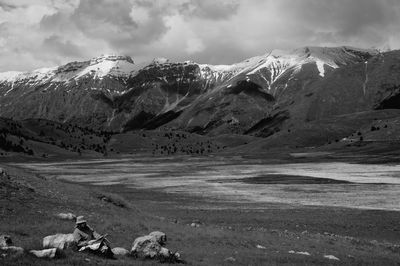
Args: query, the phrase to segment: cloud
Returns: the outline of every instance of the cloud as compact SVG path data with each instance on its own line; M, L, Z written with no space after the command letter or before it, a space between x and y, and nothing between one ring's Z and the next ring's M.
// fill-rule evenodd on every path
M83 54L82 53L82 49L77 45L68 40L65 40L61 37L57 35L52 35L44 40L43 43L43 48L47 51L51 53L54 53L61 56L76 57L80 57L85 55Z
M0 0L0 71L13 70L24 70L66 63L73 60L84 60L106 53L118 53L131 55L137 61L150 60L155 57L166 57L172 60L193 60L202 63L222 64L236 62L257 55L266 53L275 48L290 49L308 45L333 46L346 45L365 47L383 47L400 48L400 2L396 0L251 0L244 1L232 0L57 0Z
M235 0L221 0L217 1L213 0L208 0L198 1L192 0L185 3L181 3L180 12L189 17L196 16L200 18L215 20L223 20L235 15L239 7L239 1Z

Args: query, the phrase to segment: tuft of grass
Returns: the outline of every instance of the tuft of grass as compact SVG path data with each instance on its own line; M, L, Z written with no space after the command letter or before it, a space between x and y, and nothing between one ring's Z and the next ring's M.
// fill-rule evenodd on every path
M95 192L95 197L100 200L111 204L121 208L130 208L130 205L128 201L127 201L122 197L116 194L108 193L100 192L102 193L97 192L96 194Z

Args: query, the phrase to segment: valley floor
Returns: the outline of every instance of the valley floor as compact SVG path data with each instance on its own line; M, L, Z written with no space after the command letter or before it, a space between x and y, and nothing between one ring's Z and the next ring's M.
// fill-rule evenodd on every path
M164 231L168 237L167 248L179 252L188 265L365 265L397 265L400 261L400 212L328 207L314 207L289 204L239 203L216 198L168 193L154 189L127 188L121 185L107 186L94 186L63 182L38 175L27 170L4 163L0 163L0 168L4 168L12 178L0 181L0 233L10 234L15 245L30 249L40 249L43 237L51 234L72 232L74 225L72 221L63 221L56 218L55 214L63 212L71 212L77 215L84 215L95 229L101 233L107 233L112 245L130 249L135 238L156 230ZM0 258L1 265L157 265L157 262L136 260L132 258L126 258L115 260L107 260L84 254L78 254L68 250L65 257L54 261L40 260L26 255L17 259ZM337 257L340 261L324 258L325 254ZM309 252L305 255L297 252ZM193 227L192 223L199 225Z

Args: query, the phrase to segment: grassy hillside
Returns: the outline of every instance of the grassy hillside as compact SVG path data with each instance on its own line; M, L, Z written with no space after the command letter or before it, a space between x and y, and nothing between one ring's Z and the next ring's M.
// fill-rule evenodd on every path
M330 117L325 119L309 122L297 127L289 128L286 130L278 132L267 138L257 140L247 145L236 148L235 151L247 153L253 153L268 152L269 149L280 148L280 149L287 148L294 149L308 147L317 147L337 143L341 143L343 148L348 142L342 142L342 139L352 136L354 141L360 141L359 136L355 137L360 132L364 132L364 135L369 134L371 126L376 124L376 127L381 124L382 131L376 130L375 134L380 136L379 140L384 141L391 141L399 139L394 134L397 121L400 114L400 110L397 109L389 110L372 111L362 112ZM386 134L384 126L394 124L387 129L392 129L391 134ZM369 140L378 140L377 138L369 138ZM368 138L363 139L367 140Z
M168 235L167 247L173 251L179 251L189 265L384 265L396 265L400 259L399 246L395 245L400 235L398 228L399 213L386 211L368 211L348 209L267 204L233 203L215 199L171 194L159 192L114 186L108 187L93 187L50 180L13 167L1 165L10 173L10 179L4 178L0 180L0 232L11 235L15 245L30 249L40 249L43 236L58 233L71 233L74 227L73 222L60 220L54 215L61 212L71 212L77 215L85 215L91 225L101 233L108 233L112 245L130 249L134 238L158 229ZM52 261L37 259L27 255L17 259L0 258L0 264L7 265L154 265L159 264L151 261L140 261L130 258L108 261L89 255L66 251L66 257ZM325 259L323 255L333 255L339 258L340 262ZM310 256L289 253L293 251L298 252L309 252ZM190 226L194 221L199 227Z
M85 154L102 154L106 153L106 145L112 133L104 132L98 132L85 128L70 124L64 124L52 121L41 119L29 119L21 121L15 121L11 119L0 118L0 155L6 156L15 153L22 153L26 155L38 157L51 157L56 155L63 156L75 156Z

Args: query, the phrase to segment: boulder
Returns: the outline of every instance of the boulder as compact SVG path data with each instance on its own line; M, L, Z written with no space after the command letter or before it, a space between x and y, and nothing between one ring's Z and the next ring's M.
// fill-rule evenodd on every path
M150 233L149 236L153 236L158 243L163 246L165 245L167 241L167 237L165 233L158 231L154 231Z
M8 235L0 235L0 247L6 247L12 245L12 241L10 236Z
M56 214L55 216L60 219L64 220L68 220L75 221L76 219L76 215L75 215L71 213L58 213L60 214Z
M28 252L39 258L48 258L52 259L56 257L57 249L58 248L53 248L49 249L37 250L32 250Z
M51 248L66 249L71 247L75 245L75 240L73 234L55 234L57 235L52 235L44 237L43 240L43 248Z
M170 252L167 248L163 247L157 240L157 238L153 235L148 235L136 238L133 244L131 251L131 255L138 258L147 259L156 259L162 262L167 262L171 263L182 262L179 253L174 253Z
M126 249L121 247L116 247L112 249L113 254L116 256L125 256L129 255L130 252Z
M131 248L131 253L133 256L145 258L152 258L156 257L161 249L161 245L157 242L155 237L148 235L140 237L139 237L134 240L132 250Z

